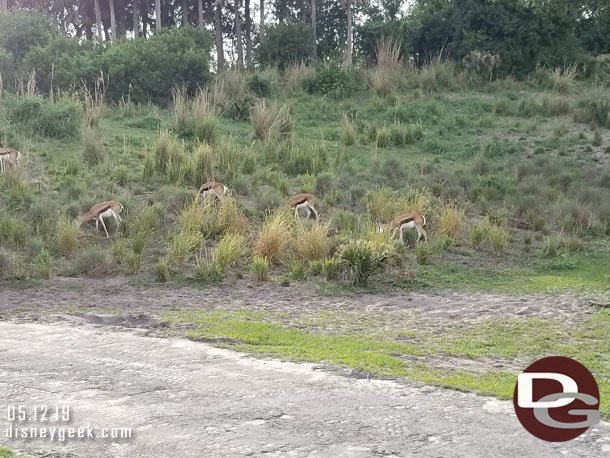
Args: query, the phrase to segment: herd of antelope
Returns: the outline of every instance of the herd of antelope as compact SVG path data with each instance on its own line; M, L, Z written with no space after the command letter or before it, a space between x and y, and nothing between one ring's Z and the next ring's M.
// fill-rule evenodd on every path
M79 226L90 221L95 221L97 230L102 226L107 238L109 237L104 218L114 218L118 230L121 220L120 214L124 208L121 203L114 201L105 201L95 205L76 221ZM415 229L418 235L417 241L423 236L427 243L427 234L423 227L427 224L425 216L415 212L399 215L388 225L378 225L378 233L388 229L393 233L398 233L401 243L405 242L403 232L408 229ZM319 214L314 205L315 197L311 194L302 193L292 197L286 202L286 207L294 211L295 217L299 218L299 210L305 210L308 218L318 219ZM212 197L222 200L229 190L223 183L212 181L202 185L197 194L197 200ZM0 172L5 172L7 166L16 167L21 160L22 154L14 148L0 148Z

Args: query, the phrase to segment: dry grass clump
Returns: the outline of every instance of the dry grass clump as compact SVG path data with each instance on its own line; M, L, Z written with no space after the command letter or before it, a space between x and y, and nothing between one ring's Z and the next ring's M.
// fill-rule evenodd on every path
M356 140L356 128L354 124L350 121L346 114L345 116L344 114L341 124L340 130L343 144L347 146L351 146L355 144Z
M440 233L449 237L455 239L459 232L465 217L465 212L453 204L444 208L441 212L438 225L438 229Z
M574 88L574 84L575 78L577 74L577 65L570 65L565 67L557 68L553 69L550 75L550 79L553 89L560 93L564 94L572 92Z
M213 176L213 171L214 161L212 149L207 143L200 143L194 153L192 160L192 168L193 180L195 184L202 184L212 180Z
M316 69L302 62L300 63L287 66L284 72L284 77L286 84L286 88L287 92L293 95L303 91L305 82L311 79L315 73Z
M250 119L253 130L253 137L259 140L278 139L282 139L290 137L292 130L292 123L290 110L288 106L283 106L277 110L267 105L264 99L254 107L250 114Z
M293 242L295 252L303 259L310 262L312 261L323 260L327 258L331 247L331 243L328 234L328 225L317 222L311 224L301 223L296 227Z
M401 68L401 62L400 53L401 49L400 44L392 40L382 39L377 43L376 54L377 66L369 71L369 83L374 90L379 96L384 97L388 95L397 87L398 79Z
M56 246L58 251L65 256L69 256L77 250L80 244L81 235L81 231L76 222L65 219L58 221L57 225L56 240Z
M99 277L109 275L114 272L114 263L110 254L100 246L88 246L78 256L76 263L76 268L77 272L92 277Z
M268 261L269 263L278 265L283 263L286 259L290 245L290 225L288 217L286 213L279 212L266 218L254 248L255 255Z
M105 110L105 101L106 83L103 73L95 79L95 87L91 90L85 86L83 93L84 103L84 115L86 126L89 128L93 128L99 125L99 122L103 115Z

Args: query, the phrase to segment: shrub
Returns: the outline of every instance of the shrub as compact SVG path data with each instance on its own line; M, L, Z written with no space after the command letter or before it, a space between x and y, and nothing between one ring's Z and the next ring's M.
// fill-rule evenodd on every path
M335 258L330 258L325 260L323 266L323 272L326 279L328 281L336 280L341 270L341 261Z
M246 81L248 89L254 94L258 97L265 98L270 96L272 87L270 79L259 73L257 73L248 77Z
M114 266L111 258L107 251L98 246L87 246L78 256L76 263L76 268L77 272L92 277L99 277L108 275L112 273L114 269Z
M380 148L384 148L390 145L390 141L392 137L392 130L387 127L381 127L376 130L376 135L375 142L376 146Z
M339 210L335 215L334 221L338 230L343 233L352 234L356 234L360 229L360 216L348 210Z
M197 262L194 274L194 279L199 282L204 284L211 283L217 283L222 281L225 275L216 261L215 254L213 251L207 251L203 257L197 258Z
M471 228L470 239L471 246L476 249L480 248L487 235L488 226L488 222L482 222L475 225Z
M312 276L316 276L320 275L323 271L324 267L324 261L320 260L316 260L309 263L308 273Z
M425 265L429 264L431 259L431 249L427 245L423 244L417 244L415 249L416 257L416 261L418 264Z
M195 138L202 142L206 142L208 144L213 144L216 138L217 122L217 118L213 116L207 116L197 121L195 127Z
M73 222L65 219L58 221L57 226L56 244L59 252L65 256L70 256L79 247L81 234L79 227Z
M163 220L164 210L160 203L155 203L144 208L138 216L133 224L129 227L131 235L136 235L139 233L149 233L158 228Z
M351 243L343 247L340 257L343 262L351 269L353 280L353 284L359 286L366 286L370 277L381 268L382 268L389 256L389 253L384 246L380 247L376 247L372 242L360 240Z
M16 247L23 247L27 241L28 235L28 225L21 219L7 215L3 215L0 220L0 242L3 244L10 244Z
M351 146L355 144L356 140L356 129L354 125L348 118L345 114L342 119L341 128L340 128L343 144L347 146Z
M246 247L246 242L243 236L236 234L226 234L220 241L216 249L215 256L215 262L220 272L224 273L228 268L237 263L244 254Z
M137 252L131 251L127 256L125 260L127 265L127 273L135 275L139 273L141 269L141 254L135 253Z
M495 225L490 225L487 232L487 236L492 249L496 256L500 256L504 251L509 242L510 238L508 233L505 229Z
M545 237L544 243L540 250L540 255L547 257L554 257L558 256L561 247L563 243L562 239L559 237Z
M570 113L570 107L569 100L564 97L555 96L553 97L549 96L545 96L543 99L542 105L547 114L551 116L559 116L566 115Z
M312 261L325 259L327 257L330 250L330 241L327 235L327 227L319 223L314 223L307 228L303 223L297 227L294 242L294 246L295 250L300 257L307 261Z
M294 280L304 280L306 277L306 273L305 264L300 260L293 260L290 265L290 277Z
M575 114L575 120L579 122L591 123L601 127L610 127L610 98L600 94L600 95L587 98L580 101L577 105L580 109Z
M162 283L168 282L170 278L170 273L167 261L161 260L154 265L153 265L151 269L155 275L158 281Z
M282 22L267 26L265 30L265 40L261 42L257 49L258 59L262 67L272 66L276 66L281 69L295 62L303 62L308 60L311 50L311 33L308 25L302 22Z
M167 248L167 255L169 262L180 267L183 264L194 255L199 252L203 236L198 232L193 232L183 231L172 237L168 247Z
M254 251L257 257L263 258L272 264L281 264L284 260L287 253L287 249L289 245L290 233L287 221L286 216L278 213L274 216L268 217L264 223L255 246Z
M312 79L307 82L306 88L309 93L316 93L326 95L332 98L339 99L348 96L352 91L352 86L349 75L344 69L337 65L331 64L325 64L318 67L315 74Z
M211 147L203 142L197 148L194 154L192 170L193 172L193 180L196 186L198 186L211 180L213 176L213 156Z
M100 164L106 159L106 151L103 143L94 129L86 128L83 138L83 158L88 165L92 166Z
M555 68L550 75L550 79L553 89L562 94L568 93L573 90L575 77L576 77L577 69L576 65L572 65L561 68Z
M42 278L46 279L50 279L51 275L52 255L47 249L43 248L40 252L36 257L34 261L35 270Z
M440 233L449 237L455 239L465 218L465 212L454 205L452 205L443 209L440 216L439 227L439 231Z
M268 106L264 99L252 109L250 117L253 130L253 135L255 139L262 140L267 140L271 138L278 139L283 139L287 138L291 135L292 125L290 110L286 105L276 110Z
M140 255L143 253L149 241L150 233L146 231L141 230L140 232L136 233L131 242L131 248L133 253Z
M78 137L81 121L80 108L76 102L67 98L61 98L55 101L38 96L22 98L4 96L3 103L7 119L31 135L39 135L52 138L63 139Z
M269 273L268 272L269 268L269 264L266 258L255 256L250 266L250 271L253 278L257 281L267 281L269 277Z

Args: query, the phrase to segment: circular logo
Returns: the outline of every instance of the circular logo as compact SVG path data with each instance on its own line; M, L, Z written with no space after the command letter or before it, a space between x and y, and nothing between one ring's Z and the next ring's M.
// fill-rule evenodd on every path
M599 405L599 389L594 377L587 368L575 360L565 357L554 356L541 359L533 363L519 376L514 392L513 401L516 414L523 427L537 438L547 441L558 442L571 440L583 434L587 429L600 422Z

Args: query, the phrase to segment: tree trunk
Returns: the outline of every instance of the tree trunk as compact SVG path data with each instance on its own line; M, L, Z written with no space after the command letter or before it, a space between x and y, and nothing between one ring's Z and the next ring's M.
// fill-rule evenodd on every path
M137 38L139 35L139 21L138 0L133 0L132 8L133 10L133 28L134 38Z
M141 8L142 18L142 35L145 39L147 37L148 31L149 18L148 13L148 8L146 0L142 0L142 3L140 4Z
M162 24L161 17L161 0L155 0L155 14L156 26L156 30L158 33L161 29Z
M247 68L252 68L252 42L251 35L252 24L250 8L250 0L245 0L245 30L246 38L245 36L246 44L246 62Z
M312 40L312 59L315 63L317 60L317 31L316 8L316 0L311 0L311 18Z
M198 26L203 33L204 29L204 25L203 8L203 0L198 0Z
M241 15L240 17L241 0L235 0L235 24L237 47L237 53L238 57L237 66L239 69L243 69L243 47L241 27Z
M101 11L100 7L99 0L95 0L94 2L95 6L96 24L97 29L98 37L101 43L103 40L103 31L101 17Z
M215 37L216 41L217 63L217 73L219 73L223 70L224 66L224 51L223 47L222 26L222 0L215 0Z
M353 32L352 27L353 27L352 22L352 0L346 0L347 16L347 44L345 57L345 61L344 63L346 67L350 67L352 64L352 36Z
M265 6L264 4L265 0L260 0L260 43L264 42L265 38Z
M186 0L182 0L182 24L181 26L183 27L189 24L188 13L188 1Z
M111 21L111 43L115 43L117 36L117 28L115 12L114 4L114 0L109 0L110 15Z
M1 0L0 3L0 10L8 10L8 0Z

